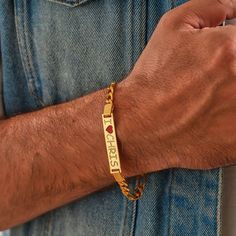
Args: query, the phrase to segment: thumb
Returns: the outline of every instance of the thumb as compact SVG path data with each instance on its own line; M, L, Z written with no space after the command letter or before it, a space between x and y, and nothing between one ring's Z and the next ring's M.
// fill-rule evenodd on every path
M219 25L226 19L231 19L236 17L236 0L192 0L173 10L176 14L175 15L178 19L175 18L176 22L181 23L181 25L194 28L199 29L206 27L214 27Z

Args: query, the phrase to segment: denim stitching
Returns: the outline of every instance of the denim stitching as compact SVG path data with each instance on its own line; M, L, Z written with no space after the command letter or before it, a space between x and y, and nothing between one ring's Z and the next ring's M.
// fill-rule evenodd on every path
M170 178L169 187L169 208L168 206L169 210L168 226L168 236L172 235L171 234L171 225L172 211L173 207L172 200L171 188L173 184L173 177L174 171L175 170L171 169L169 171L169 180Z
M20 23L19 25L18 20L19 16L16 15L17 9L17 3L16 1L14 5L15 17L16 32L16 36L19 50L22 62L22 68L23 66L25 76L27 80L29 79L27 79L29 72L28 74L27 67L25 65L27 64L25 60L24 54L23 49L24 51L24 48L21 38L19 30L20 26Z
M3 61L1 49L2 42L1 38L2 40L1 35L1 31L0 34L0 95L2 99L2 102L0 98L0 116L3 116L5 112L4 112L5 110L4 105L3 86Z
M141 31L140 29L141 35L140 33L141 41L140 50L142 51L144 49L147 42L146 24L147 18L147 9L146 4L147 4L146 0L142 0L141 5L142 3L141 8L142 8L141 15Z
M127 217L127 211L128 205L127 198L125 197L123 197L124 201L124 213L122 218L123 220L123 224L121 224L121 231L120 235L123 236L125 236L125 225Z
M131 223L130 234L128 235L133 236L135 235L135 229L137 218L137 214L138 202L139 200L135 201L132 202L133 207L132 208ZM138 183L137 179L135 180L136 184Z
M47 225L47 234L48 236L52 235L52 216L53 212L51 211L49 214L49 219Z
M223 190L222 192L224 178L223 171L222 167L221 169L220 167L219 171L218 192L217 210L217 230L216 228L217 232L216 231L217 235L218 236L222 236L222 211L221 213L222 209L222 204Z
M29 68L29 72L31 76L31 78L29 78L30 87L29 88L34 96L36 103L41 104L39 105L43 106L43 102L39 95L37 94L36 81L37 77L34 69L32 60L30 59L32 58L31 51L27 46L28 44L27 39L27 35L26 28L25 28L27 20L26 17L26 11L27 13L26 6L26 1L23 1L23 11L24 15L23 20L23 33L25 44L25 49L26 47L25 53L26 51L27 64Z
M176 2L176 0L170 0L171 4L171 9L175 8Z
M129 68L131 69L133 65L133 57L134 51L133 47L134 47L133 43L134 39L133 32L134 28L133 19L134 11L133 0L129 0L127 4L127 17L128 25L130 22L130 30L129 28L127 33L126 31L127 37L127 48L130 48L130 55L131 56L127 57L127 63L129 63Z
M30 59L29 55L30 51L27 46L27 41L26 36L27 38L25 27L26 21L25 16L26 8L25 1L23 1L22 14L23 15L22 20L22 24L20 24L18 19L16 18L20 17L15 15L16 32L20 55L22 60L22 64L27 82L28 88L30 93L32 94L37 106L42 105L43 105L42 99L37 95L37 90L35 85L35 81L36 75L35 77L35 72L33 69L32 61ZM15 12L17 12L17 4L15 1ZM22 28L22 35L19 31L20 28Z

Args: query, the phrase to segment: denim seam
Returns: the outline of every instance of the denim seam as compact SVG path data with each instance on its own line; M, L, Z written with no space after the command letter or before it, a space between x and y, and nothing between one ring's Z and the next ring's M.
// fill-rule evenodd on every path
M224 178L223 171L223 169L221 168L219 168L219 179L218 184L219 182L218 189L218 193L217 210L217 236L221 236L222 234L222 206L223 190L222 192Z
M134 38L135 24L135 20L136 18L132 16L135 16L135 8L133 0L131 6L132 7L131 12L131 66L132 64L131 68L133 67L134 63L134 54L136 47L135 49Z
M42 99L38 96L36 87L35 82L35 78L36 78L34 69L33 68L33 64L31 60L30 61L29 52L30 50L28 49L27 44L28 43L26 38L27 36L25 26L26 22L25 15L26 10L25 9L25 1L23 1L23 7L21 7L23 16L21 20L22 20L21 25L19 21L19 16L15 15L16 32L18 45L20 54L22 61L22 66L24 70L25 76L27 83L29 91L33 96L34 100L37 105L37 106L42 105L43 105ZM15 14L17 14L17 2L15 5ZM22 33L18 32L21 27L22 29Z
M168 225L168 236L172 235L170 233L171 229L171 225L172 211L173 206L172 201L171 187L173 183L173 176L174 172L173 174L174 170L172 169L170 169L169 172L169 177L170 181L169 186L169 193L168 191L169 199L169 207L168 205L169 210Z
M130 21L131 26L130 27L130 32L127 32L127 34L128 34L130 38L127 39L128 43L130 43L130 51L129 64L129 68L132 69L134 60L133 57L134 59L134 31L133 33L134 29L134 18L136 18L132 16L136 15L134 13L134 4L132 0L130 0L128 5L128 9L130 7L130 11L128 10L129 14L128 15L127 20Z
M140 32L141 41L140 48L142 52L143 50L144 49L147 42L145 41L147 41L146 32L146 14L147 14L146 10L147 12L146 3L147 5L146 0L142 0L141 5L142 3L141 21L142 25L141 26L141 34Z
M132 208L131 223L130 234L128 235L133 236L135 235L135 229L137 217L137 213L138 203L139 200L135 201L132 202L133 206ZM136 178L136 184L138 184L138 180Z
M19 26L20 24L18 23L19 19L18 21L19 16L16 15L17 13L17 3L15 2L14 6L15 14L15 21L16 31L16 35L19 51L21 57L22 65L22 66L24 70L25 77L27 80L28 75L27 68L25 65L26 65L25 58L23 55L24 54L23 51L24 47L22 41L19 30L20 26Z
M53 213L52 210L49 214L49 218L47 226L47 234L48 236L52 235L52 215Z
M123 212L124 211L122 219L123 219L123 223L121 224L121 228L120 233L121 231L120 235L123 236L125 236L125 226L127 218L127 214L128 204L127 198L122 196L122 197L124 201L124 208Z
M174 8L176 4L176 0L170 0L171 4L171 9L173 9Z
M26 53L27 63L29 67L29 70L31 77L30 81L29 79L30 86L31 84L30 88L32 93L33 94L36 101L36 103L41 102L38 104L43 105L42 99L40 97L37 93L36 78L37 78L36 73L34 69L31 52L31 50L26 46L30 44L29 43L27 40L27 38L26 23L27 22L26 15L27 10L26 9L26 1L23 1L23 11L24 15L23 20L23 26L24 26L23 30L23 34L25 43Z
M0 77L0 97L1 95L0 102L0 116L4 116L5 114L5 109L4 98L3 83L3 57L2 48L3 42L2 44L1 30L0 32L0 74L1 72Z
M137 216L137 212L138 202L139 200L133 202L132 214L131 225L130 234L128 235L133 236L135 235L135 231Z

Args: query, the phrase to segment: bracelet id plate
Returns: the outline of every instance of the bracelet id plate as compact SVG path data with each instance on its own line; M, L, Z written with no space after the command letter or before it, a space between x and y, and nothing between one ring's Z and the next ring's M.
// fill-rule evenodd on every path
M106 116L102 115L103 121L104 134L105 138L106 147L108 158L109 165L111 174L117 173L121 173L121 169L120 160L119 154L117 141L114 121L113 114L112 112L110 116Z

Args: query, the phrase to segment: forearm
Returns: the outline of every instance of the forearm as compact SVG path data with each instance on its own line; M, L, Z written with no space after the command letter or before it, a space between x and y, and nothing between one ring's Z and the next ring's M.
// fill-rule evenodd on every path
M102 90L71 102L46 108L39 111L21 115L0 122L0 171L1 175L0 182L1 195L0 196L0 228L5 229L29 220L45 212L50 210L112 184L114 180L109 171L103 134L101 116L103 109L106 91ZM121 121L122 113L126 114L129 101L127 98L131 95L127 87L119 84L116 90L115 114L117 126L117 131L118 135L125 136L125 129L120 128L125 121ZM124 156L126 160L122 160L123 166L123 171L126 176L131 176L139 172L136 161ZM135 172L132 172L131 166L135 163Z

